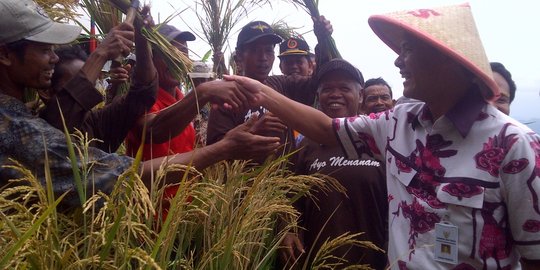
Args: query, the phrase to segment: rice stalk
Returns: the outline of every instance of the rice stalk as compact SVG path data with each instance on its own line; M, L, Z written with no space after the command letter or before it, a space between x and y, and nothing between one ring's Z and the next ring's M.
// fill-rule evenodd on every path
M336 256L331 253L340 247L345 246L357 246L364 247L375 250L383 252L384 251L372 243L368 241L363 241L356 239L364 233L346 233L333 239L328 239L324 242L319 250L316 254L310 269L329 269L342 268L347 261L344 259ZM368 265L356 265L347 267L347 269L373 269Z
M51 19L57 22L66 22L70 20L74 20L81 15L75 12L76 9L79 5L78 0L35 0L36 3L43 8Z
M115 269L119 268L174 269L271 269L275 259L275 255L286 232L295 229L298 213L292 206L292 202L303 195L309 196L314 186L317 190L344 189L334 179L315 176L295 176L283 168L288 159L283 157L256 167L247 161L221 162L199 173L188 165L172 165L165 161L154 175L153 190L151 194L143 184L138 173L137 164L120 176L111 193L93 192L81 209L69 212L59 211L53 216L50 207L59 203L59 198L52 205L46 189L51 189L51 185L44 185L33 178L32 173L14 163L13 168L19 168L25 177L11 180L12 185L0 190L0 219L9 221L0 223L0 257L5 266L11 268L29 268L33 265L43 269ZM165 176L175 172L185 172L178 181L180 187L175 197L170 200L170 208L166 219L162 220L160 215L163 193ZM87 163L88 142L80 133L76 150L82 163ZM91 164L81 173L88 181L92 181ZM288 225L283 228L275 229L279 219L287 219ZM4 253L17 240L19 244L8 256ZM21 237L32 229L27 239ZM340 243L330 242L329 247L333 247ZM321 265L326 262L322 253Z
M321 41L322 42L321 46L326 49L318 51L316 55L317 59L327 59L342 58L336 45L335 41L332 36L330 36ZM288 0L293 4L298 7L300 7L306 11L311 17L319 17L320 13L318 8L319 0Z
M111 4L109 0L81 0L81 6L87 15L95 21L99 35L97 36L104 36L114 27L122 22L122 13L116 6Z

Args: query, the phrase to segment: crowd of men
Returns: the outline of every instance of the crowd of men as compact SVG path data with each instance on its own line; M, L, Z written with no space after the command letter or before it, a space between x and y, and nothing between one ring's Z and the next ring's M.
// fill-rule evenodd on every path
M362 72L346 60L317 58L305 40L296 36L284 40L264 21L253 21L244 26L237 37L234 59L239 73L217 80L201 62L191 74L193 82L187 92L181 91L182 85L160 54L153 51L141 33L142 28L154 28L181 52L188 56L188 42L196 39L193 34L170 25L154 25L148 6L139 11L143 20L121 24L113 28L95 50L89 55L70 43L80 35L81 27L53 22L32 0L6 0L1 2L0 35L0 189L11 186L20 173L8 166L18 162L33 172L44 182L46 155L56 195L68 193L61 205L66 208L80 207L63 129L79 130L96 139L89 149L94 180L92 190L110 193L118 176L131 166L139 145L143 145L142 177L148 188L152 187L152 173L163 161L172 164L191 164L199 170L220 161L238 159L260 161L298 150L291 158L292 170L298 174L322 173L335 177L347 192L316 192L317 202L304 198L294 203L300 213L299 228L286 234L279 252L279 268L291 267L312 261L305 250L318 250L324 241L349 232L364 232L358 239L374 242L382 251L350 245L336 250L332 254L347 261L344 265L367 264L378 269L540 269L540 136L508 116L517 89L510 73L501 63L488 63L469 5L443 7L421 12L407 11L369 17L369 24L382 41L398 54L394 64L404 79L404 100L394 100L391 86L382 78L364 79ZM103 101L103 94L95 88L105 63L130 54L133 49L137 59L129 64L110 68L110 102L98 109L93 108ZM331 23L323 16L312 18L318 42L315 52L323 52L333 31ZM201 144L192 122L207 103L211 104L206 137ZM26 88L37 89L43 106L23 103ZM282 75L270 75L277 45ZM117 86L128 80L128 92L117 94ZM127 146L127 156L115 153L122 142ZM178 182L178 175L169 174L167 183ZM164 201L177 192L171 187Z

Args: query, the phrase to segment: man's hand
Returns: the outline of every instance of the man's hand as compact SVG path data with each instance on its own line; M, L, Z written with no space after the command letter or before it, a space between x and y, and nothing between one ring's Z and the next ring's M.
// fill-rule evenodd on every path
M331 36L333 32L333 28L332 25L329 20L327 20L324 16L320 16L318 17L312 17L312 19L314 23L314 32L318 40Z
M270 112L266 112L252 127L250 131L254 134L266 136L270 134L279 134L285 131L287 127L278 117L274 115Z
M128 64L123 66L118 67L114 67L110 69L109 74L110 78L109 83L113 84L114 85L118 85L128 81L130 72L131 70L131 66L132 65Z
M280 260L283 265L289 267L294 264L305 251L302 243L297 234L289 232L285 236L281 243L281 247L278 251Z
M224 75L224 79L227 81L232 81L236 82L238 86L246 96L249 102L250 106L263 105L264 101L265 101L266 97L265 91L274 91L274 90L265 85L258 81L250 78L236 75Z
M256 117L252 117L247 122L232 129L226 133L224 137L220 142L224 144L228 149L225 149L227 156L225 159L251 159L258 160L266 158L269 155L275 153L279 146L280 140L278 137L269 137L257 135L250 133L250 130L257 119Z
M228 109L239 110L249 106L248 98L244 92L239 87L235 82L229 81L217 80L203 83L196 88L203 101Z
M96 51L103 54L109 60L115 59L120 56L127 56L131 51L133 45L134 37L134 29L132 25L125 23L121 23L110 30L110 31L105 38L96 49Z

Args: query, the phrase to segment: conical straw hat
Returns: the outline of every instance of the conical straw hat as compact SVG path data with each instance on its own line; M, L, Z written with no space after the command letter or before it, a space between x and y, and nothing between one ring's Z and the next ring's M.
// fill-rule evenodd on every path
M371 28L392 50L399 54L401 44L406 36L413 36L430 44L462 65L476 76L485 98L490 99L499 96L499 90L493 79L493 75L484 49L477 30L469 4L443 7L437 8L395 12L387 14L371 16L368 21Z

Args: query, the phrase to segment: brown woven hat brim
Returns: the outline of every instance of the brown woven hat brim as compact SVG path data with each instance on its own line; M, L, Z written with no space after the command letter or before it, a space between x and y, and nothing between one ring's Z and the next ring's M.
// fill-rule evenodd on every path
M378 37L393 50L399 54L400 52L400 47L406 36L413 36L427 43L453 59L475 75L479 80L482 91L485 98L491 99L500 95L500 92L494 80L488 60L481 42L468 5L463 5L459 6L449 7L454 9L467 8L465 15L471 18L461 18L463 14L459 14L453 18L445 18L446 20L419 21L426 18L418 19L411 15L413 11L405 12L399 12L382 15L377 15L371 16L368 20L369 25ZM435 11L445 15L448 8L435 9ZM467 24L458 30L455 26L460 24ZM451 20L456 22L450 25Z

